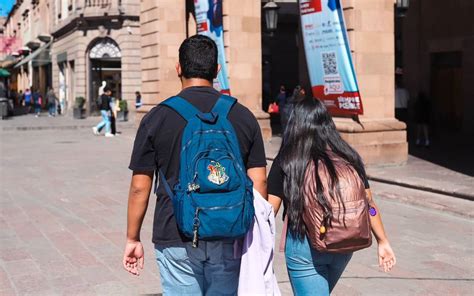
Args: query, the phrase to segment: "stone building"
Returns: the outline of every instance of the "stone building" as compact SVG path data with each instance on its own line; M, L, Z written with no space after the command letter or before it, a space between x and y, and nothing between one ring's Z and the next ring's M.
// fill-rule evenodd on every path
M361 154L367 163L404 163L407 157L406 125L394 119L394 0L342 0L355 67L357 74L365 113L360 118L362 125L347 118L335 118L336 123L344 138L350 142ZM296 0L276 1L282 8L282 22L286 24L278 29L273 40L265 36L262 19L262 6L268 1L242 0L238 1L226 0L223 2L224 26L224 40L228 64L231 93L235 96L254 113L260 123L264 137L268 140L271 136L271 129L268 114L263 111L273 88L283 79L292 79L293 83L300 83L307 86L308 80L302 45L298 32L298 18L294 15L298 5ZM180 86L174 67L178 57L178 48L182 40L196 32L192 11L193 1L177 0L148 0L141 3L142 89L144 107L141 112L145 112L162 100L176 93ZM282 41L292 45L282 46L277 42L279 34L286 34ZM269 83L270 94L261 95ZM269 62L272 67L271 71L266 66Z
M50 5L50 1L45 0L41 1L16 1L16 2L6 18L3 43L9 43L6 48L7 58L6 66L10 67L11 75L10 87L15 91L24 90L28 88L33 88L43 93L46 91L46 87L51 84L51 62L49 52L52 40L49 34L51 28L50 15L51 10Z
M135 91L140 91L140 35L139 20L140 2L133 0L56 0L53 6L52 25L51 35L55 38L51 51L53 70L53 86L57 90L59 97L70 109L73 105L76 97L86 97L86 108L88 112L95 111L95 100L99 94L99 89L105 80L106 85L112 88L112 96L133 102Z
M400 46L402 54L400 65L404 70L401 79L410 93L411 97L415 99L420 92L426 93L431 100L432 124L432 129L435 133L456 134L462 137L472 137L474 130L474 116L470 113L474 108L474 89L472 85L474 81L474 27L472 19L474 12L474 1L469 0L444 1L440 0L412 0L404 17L400 18Z
M21 46L9 55L16 57L10 67L13 72L11 87L17 91L32 87L44 94L49 86L54 87L64 110L72 109L76 97L86 98L86 109L89 113L95 109L95 100L98 96L99 88L103 83L112 88L113 96L131 101L135 99L134 92L140 90L141 79L140 72L140 33L139 22L140 4L138 0L41 0L29 1L17 0L7 18L4 35L14 38Z

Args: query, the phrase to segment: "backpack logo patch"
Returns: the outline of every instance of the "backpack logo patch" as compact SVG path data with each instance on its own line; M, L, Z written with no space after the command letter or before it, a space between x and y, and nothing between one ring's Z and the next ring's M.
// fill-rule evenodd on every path
M229 176L225 173L225 167L223 167L220 163L215 161L211 161L207 168L209 171L208 180L212 183L213 183L217 185L221 185L228 181L229 180Z

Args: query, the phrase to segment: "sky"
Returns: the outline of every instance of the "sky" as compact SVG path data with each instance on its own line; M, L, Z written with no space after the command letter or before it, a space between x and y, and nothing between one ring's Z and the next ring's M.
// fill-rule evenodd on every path
M0 16L7 16L8 14L15 2L15 0L0 0Z

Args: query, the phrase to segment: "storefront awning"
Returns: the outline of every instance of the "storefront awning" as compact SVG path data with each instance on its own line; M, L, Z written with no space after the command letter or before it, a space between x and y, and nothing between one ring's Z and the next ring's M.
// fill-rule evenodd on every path
M35 66L39 66L47 64L51 62L51 59L49 51L50 45L52 44L52 40L49 41L49 42L43 45L39 48L26 57L24 58L14 66L14 68L18 68L26 64L30 61L33 61L35 64Z
M0 77L6 77L10 76L10 74L6 69L0 68Z
M17 58L13 56L9 55L7 55L5 59L2 61L0 61L0 67L2 68L11 69L16 62L17 62Z

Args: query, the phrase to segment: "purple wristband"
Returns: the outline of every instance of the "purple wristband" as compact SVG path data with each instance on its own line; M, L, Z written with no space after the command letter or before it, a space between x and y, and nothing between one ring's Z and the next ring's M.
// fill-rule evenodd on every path
M377 211L374 207L370 207L369 210L370 217L371 216L375 216L377 215Z

